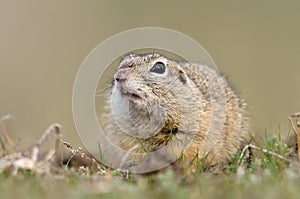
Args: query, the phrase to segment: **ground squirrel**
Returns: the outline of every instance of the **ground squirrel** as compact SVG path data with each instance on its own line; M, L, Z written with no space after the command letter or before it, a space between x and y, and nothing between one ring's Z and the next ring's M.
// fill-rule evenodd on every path
M246 127L245 104L236 93L226 78L211 67L203 65L171 60L158 53L150 54L129 54L122 59L118 69L114 75L114 82L103 118L105 133L113 143L126 150L137 152L154 151L172 144L172 150L177 158L182 158L185 162L189 162L194 170L196 163L195 158L205 158L206 165L220 165L226 162L230 156L237 152L246 134ZM185 145L187 140L189 146Z

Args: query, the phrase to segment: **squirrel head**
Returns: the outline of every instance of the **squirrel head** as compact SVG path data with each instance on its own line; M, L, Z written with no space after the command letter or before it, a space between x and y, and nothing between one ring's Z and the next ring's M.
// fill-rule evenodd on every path
M169 59L159 54L130 54L124 57L121 61L119 67L114 76L114 84L111 95L112 103L112 110L114 117L122 130L128 132L132 132L136 135L140 135L148 137L152 136L162 131L168 132L172 128L178 128L182 116L181 115L183 103L181 103L179 99L183 102L190 101L198 101L196 100L190 99L194 92L189 88L190 81L186 73L178 62Z
M187 75L181 67L180 64L175 61L167 59L167 58L159 54L129 54L122 59L120 63L119 67L114 76L114 86L113 91L117 89L132 102L138 104L143 100L148 100L148 102L157 97L162 98L161 94L167 87L180 86L187 84L188 79Z

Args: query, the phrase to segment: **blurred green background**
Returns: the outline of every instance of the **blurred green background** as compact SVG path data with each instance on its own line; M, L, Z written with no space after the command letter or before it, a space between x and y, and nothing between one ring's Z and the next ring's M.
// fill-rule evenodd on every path
M279 125L283 131L288 130L287 117L300 109L300 62L299 58L300 48L300 1L274 1L270 0L240 1L148 1L54 0L44 1L0 0L0 116L12 114L15 118L6 122L9 132L22 140L21 145L27 145L36 140L50 123L57 122L63 126L64 137L75 144L80 144L75 128L72 116L72 92L74 79L82 61L93 48L102 41L112 35L128 29L147 26L156 26L174 29L188 35L200 43L212 57L220 70L227 75L249 104L249 110L251 114L252 126L251 132L261 134L266 130L271 133L277 132Z

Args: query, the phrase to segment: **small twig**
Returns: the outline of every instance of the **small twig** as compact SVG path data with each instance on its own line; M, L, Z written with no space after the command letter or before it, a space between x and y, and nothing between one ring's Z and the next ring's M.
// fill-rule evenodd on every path
M289 120L292 128L295 134L298 136L298 132L295 126L291 117L289 117Z
M31 160L34 162L32 163L36 163L38 161L38 157L39 149L38 147L33 147L33 148L31 156Z
M238 162L238 167L240 165L246 151L247 150L250 148L250 145L246 145L243 149L240 155Z
M297 146L298 160L300 163L300 149L299 151L300 143L300 125L299 121L300 113L299 111L298 113L296 113L289 117L289 120L292 128L297 138ZM295 126L292 118L296 118L296 126Z
M49 150L44 159L45 161L49 161L55 154L55 150L54 149L50 149L52 150Z
M264 153L274 156L285 161L289 163L292 163L292 161L279 154L275 153L275 152L264 149L261 148L251 144L249 144L245 146L242 151L238 161L238 166L240 165L243 158L244 154L245 153L247 149L252 148L263 152Z
M2 148L4 153L6 152L8 153L7 145L8 145L14 149L16 152L15 148L15 145L11 138L9 137L3 124L2 125L3 121L11 119L13 117L10 115L6 115L0 118L0 140Z
M61 134L60 129L61 128L59 124L51 124L45 131L37 142L26 150L18 151L10 154L8 150L6 155L0 158L0 173L6 170L11 170L11 174L17 174L18 170L21 169L30 170L40 174L49 174L51 170L59 173L58 167L53 167L53 165L48 163L53 160L52 158L60 153L60 147L61 143L69 149L71 153L71 159L75 154L79 154L82 158L90 161L96 166L99 171L103 173L103 170L100 164L98 164L94 158L89 158L86 154L82 152L81 148L75 149L72 147L70 143L65 142L62 138ZM56 137L55 148L50 149L44 158L45 159L39 160L38 157L40 148L48 139L48 137L53 133ZM0 132L0 141L4 143L3 149L7 149L8 145L6 140ZM0 118L0 126L3 119L4 118Z
M29 148L27 152L31 151L32 155L31 153L32 160L37 160L38 154L40 150L39 150L41 145L47 141L51 133L55 133L56 137L56 139L57 141L59 136L60 138L60 130L61 126L59 124L55 123L53 124L51 124L45 131L40 138L34 145ZM58 154L59 152L58 150L57 152L55 147L55 154Z
M69 150L71 154L71 156L69 160L70 160L75 156L73 155L78 154L83 158L87 160L92 162L92 163L96 165L97 169L101 170L102 167L95 159L88 156L83 152L82 153L82 149L79 147L76 149L69 143L65 141L60 137L59 138L60 142L69 149Z
M11 115L6 115L0 118L0 123L3 123L3 121L8 120L14 117Z
M38 141L34 146L38 147L46 141L47 141L48 138L51 133L55 132L57 136L60 135L60 131L58 130L62 127L59 124L55 123L53 124L52 124L48 127L44 133Z

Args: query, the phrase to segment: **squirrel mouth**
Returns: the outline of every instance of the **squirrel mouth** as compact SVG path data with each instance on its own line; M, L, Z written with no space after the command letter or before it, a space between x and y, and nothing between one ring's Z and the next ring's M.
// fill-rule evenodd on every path
M143 99L141 95L137 93L138 92L134 90L136 89L128 88L126 85L118 84L117 87L121 94L129 100L135 102L136 102Z
M121 93L128 98L128 99L134 101L143 99L138 95L138 94L126 92L127 93Z

